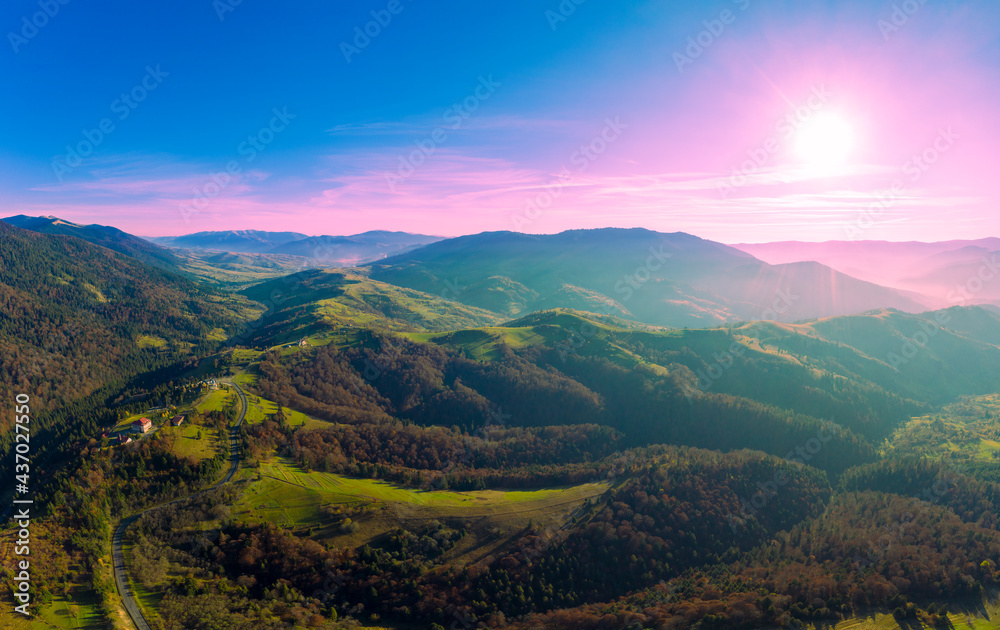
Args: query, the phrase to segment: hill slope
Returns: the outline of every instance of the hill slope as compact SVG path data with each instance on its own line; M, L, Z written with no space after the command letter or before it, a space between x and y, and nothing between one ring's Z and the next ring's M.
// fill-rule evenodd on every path
M450 299L513 316L547 308L564 307L614 314L652 324L675 326L709 326L732 321L767 319L793 321L807 318L849 314L885 307L915 312L926 310L923 305L893 290L855 279L814 262L771 266L737 249L682 233L664 234L641 229L572 230L554 235L533 235L499 232L450 239L370 265L371 278L431 293L447 292Z
M499 323L503 319L491 312L445 300L436 296L379 282L347 270L308 270L299 273L270 280L244 290L242 295L271 307L269 312L257 325L253 334L239 341L244 344L267 346L299 340L303 337L328 332L342 327L363 328L382 331L446 330Z
M1 219L6 223L23 229L45 234L72 236L134 258L146 264L174 271L179 271L180 262L171 252L166 249L113 227L94 224L88 225L81 225L66 221L53 216L33 217L21 215Z
M431 334L408 334L408 338L452 349L481 361L500 360L508 351L543 354L555 368L579 380L585 372L568 372L582 361L610 362L641 380L643 374L671 385L677 395L693 400L710 393L733 396L819 418L831 419L877 444L900 423L927 406L940 404L957 396L990 393L996 388L993 366L1000 364L1000 349L993 342L1000 333L1000 316L974 306L918 315L885 310L796 324L761 322L711 329L661 331L624 328L612 319L566 310L538 312L499 327ZM625 393L635 384L623 378L616 386L610 378L580 381L634 414L640 403Z

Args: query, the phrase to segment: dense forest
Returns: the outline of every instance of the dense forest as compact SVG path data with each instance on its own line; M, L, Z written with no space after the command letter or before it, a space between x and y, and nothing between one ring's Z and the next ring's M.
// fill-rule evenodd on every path
M247 428L243 433L246 452L256 458L265 457L273 451L293 459L305 470L340 473L358 477L389 480L415 487L449 488L459 490L494 488L526 488L573 484L602 478L615 468L624 457L618 450L621 435L609 428L595 425L551 426L539 428L487 427L470 436L448 428L395 424L363 425L340 425L336 428L306 431L291 431L280 417Z
M267 398L335 422L386 424L395 420L422 425L442 425L472 434L493 423L522 427L577 424L601 425L620 431L622 447L661 443L683 444L723 450L753 448L783 456L807 445L814 451L805 454L811 465L836 472L873 459L875 451L868 441L844 426L732 395L708 393L690 398L681 373L662 374L650 369L627 370L606 359L578 356L559 361L545 349L516 350L501 345L499 358L489 362L474 361L449 348L413 342L372 332L366 344L344 348L325 345L306 357L267 355L260 363L259 391ZM820 439L822 448L812 447Z
M527 528L486 564L460 568L435 558L464 535L461 523L441 523L432 531L404 524L396 533L358 549L328 549L336 595L316 600L350 616L429 622L441 627L552 628L746 627L834 621L871 608L890 611L902 622L944 623L947 602L974 601L997 583L1000 540L996 532L1000 486L968 476L969 469L920 458L881 458L873 444L927 405L874 386L823 375L812 388L802 388L797 368L775 366L770 358L752 357L713 391L688 397L689 374L704 364L702 356L737 333L720 329L677 353L661 336L633 330L617 339L619 346L672 368L666 372L639 364L627 369L612 357L564 351L553 345L513 348L499 341L488 361L477 360L450 343L418 343L385 332L367 331L359 343L261 357L257 387L262 394L338 424L324 430L291 429L280 415L245 431L246 446L256 458L273 453L292 459L305 469L393 481L405 486L462 489L546 486L614 478L615 485L558 529ZM232 537L261 541L265 567L275 533L233 528ZM838 409L837 422L823 422L823 410ZM847 361L854 352L842 347L840 359ZM662 447L663 442L700 448Z

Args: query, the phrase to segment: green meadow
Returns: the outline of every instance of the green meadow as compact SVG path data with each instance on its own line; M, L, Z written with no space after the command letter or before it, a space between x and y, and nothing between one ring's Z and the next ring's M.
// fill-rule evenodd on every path
M217 390L210 391L195 407L195 411L202 414L214 411L222 411L232 398L236 397L236 393L229 388L221 387Z
M411 488L380 480L352 478L337 474L303 470L287 459L276 458L262 463L240 482L243 488L242 496L233 508L232 517L245 522L256 523L269 522L310 534L319 540L340 546L357 546L371 541L398 527L403 522L413 524L434 521L460 521L472 534L464 548L455 553L461 555L475 549L481 554L487 553L532 522L536 524L560 526L588 499L599 496L609 488L608 483L591 483L565 487L530 490L513 490L457 491ZM349 516L355 526L346 532L341 525L345 516Z
M248 407L245 420L249 425L261 422L267 417L276 414L279 408L277 403L245 391ZM328 427L332 424L322 420L314 419L298 411L285 407L281 407L289 426L298 427L303 426L308 429Z
M172 442L170 451L179 457L185 457L198 462L215 456L219 451L218 437L213 429L204 427L186 420L180 427L169 426L168 422L158 430L163 437Z

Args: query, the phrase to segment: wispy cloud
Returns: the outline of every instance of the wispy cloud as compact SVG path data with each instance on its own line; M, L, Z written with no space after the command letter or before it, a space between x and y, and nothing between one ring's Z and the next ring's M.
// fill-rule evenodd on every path
M686 231L723 241L742 241L747 221L774 238L841 239L844 225L854 220L881 195L885 196L892 169L860 165L834 176L794 167L770 167L748 176L738 195L723 199L717 191L728 175L703 171L653 172L637 175L610 172L621 166L610 160L582 173L559 166L551 169L531 168L508 159L470 154L454 148L443 148L396 188L386 185L397 156L393 150L326 154L313 160L312 166L287 176L258 171L244 172L197 213L181 211L195 190L202 189L213 168L171 160L165 156L123 156L98 163L69 182L31 187L32 196L16 210L32 214L54 214L74 221L111 223L140 234L177 234L201 230L242 228L293 229L308 233L345 233L378 227L450 235L488 230L522 229L534 232L556 232L568 227L641 226L668 231ZM957 223L972 221L987 199L955 189L946 194L929 187L913 187L896 196L882 212L871 237L885 237L900 226L928 226L945 216ZM517 221L534 201L546 195L552 198L533 215L527 228Z
M470 132L515 131L531 131L570 132L585 127L582 123L566 119L536 118L508 115L485 116L477 114L462 119L457 125L454 118L446 118L444 114L403 120L350 122L333 126L324 132L332 136L397 136L425 134L440 126L450 130Z

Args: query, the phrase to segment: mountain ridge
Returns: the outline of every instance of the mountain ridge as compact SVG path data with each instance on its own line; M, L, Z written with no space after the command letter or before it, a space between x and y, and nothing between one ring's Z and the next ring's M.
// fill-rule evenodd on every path
M137 259L147 264L173 271L180 271L180 261L167 249L114 227L95 224L78 224L52 216L33 217L21 214L0 219L4 223L33 232L61 236L71 236Z
M773 312L772 317L785 321L864 311L879 307L892 307L911 312L925 311L929 306L888 288L857 279L820 264L770 265L739 249L682 232L661 233L639 228L607 228L590 230L572 230L553 235L533 235L510 232L490 232L449 239L365 265L371 278L433 294L444 294L457 301L513 317L538 309L564 305L597 312L608 311L654 325L701 326L756 319ZM560 292L573 296L574 304L562 304L549 298Z
M373 230L351 235L311 235L295 232L274 232L258 230L226 230L222 231L207 231L177 236L145 237L148 241L167 247L236 253L255 253L293 255L331 262L346 263L374 260L384 256L409 250L442 239L438 237L399 231Z

